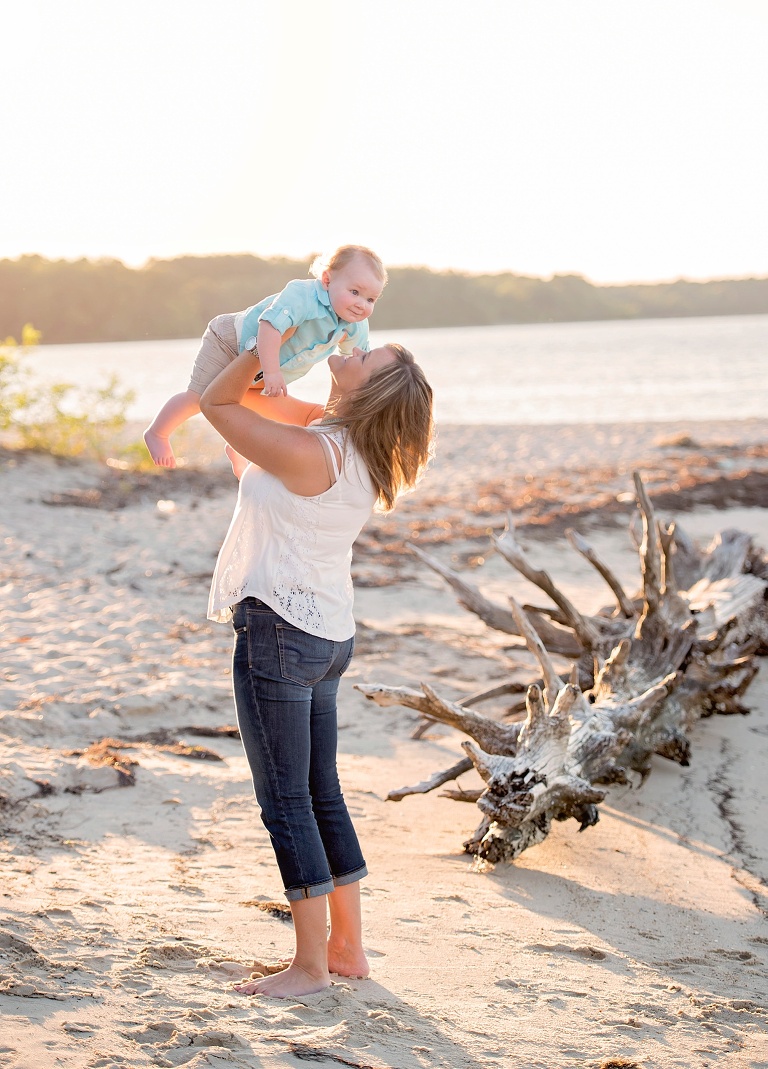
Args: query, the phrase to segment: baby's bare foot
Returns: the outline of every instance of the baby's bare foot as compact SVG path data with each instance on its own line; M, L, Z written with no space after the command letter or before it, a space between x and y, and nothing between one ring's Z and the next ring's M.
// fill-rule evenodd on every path
M150 454L155 464L162 467L171 468L176 468L176 460L168 437L164 437L149 429L144 432L144 440Z
M328 956L328 972L352 978L364 979L369 976L370 968L366 957L361 947L356 948L347 944L341 945L333 944L329 941L327 950Z
M288 998L317 993L330 986L331 981L328 974L313 975L292 963L286 970L267 976L248 980L234 986L234 990L246 995L259 995L276 998Z

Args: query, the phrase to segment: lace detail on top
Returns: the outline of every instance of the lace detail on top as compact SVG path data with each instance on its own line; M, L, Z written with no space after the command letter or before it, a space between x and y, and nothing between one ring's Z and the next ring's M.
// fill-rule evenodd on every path
M295 498L293 522L284 529L283 535L285 540L278 561L278 575L274 588L274 594L280 614L289 619L302 629L314 634L324 630L323 620L310 585L312 570L310 562L313 557L316 544L320 506L317 498L297 498Z

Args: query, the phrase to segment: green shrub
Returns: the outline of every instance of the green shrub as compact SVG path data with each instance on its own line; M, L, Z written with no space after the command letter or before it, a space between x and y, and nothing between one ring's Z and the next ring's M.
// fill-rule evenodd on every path
M104 460L112 450L115 438L125 425L127 408L134 399L133 391L122 389L117 376L111 376L103 387L79 388L67 383L41 384L33 381L25 358L42 336L31 324L25 324L22 333L22 345L18 346L13 338L8 338L0 347L0 429L8 434L14 445L59 456L86 457Z
M104 460L111 450L114 437L125 425L125 411L135 395L129 390L121 390L117 376L112 375L103 387L75 390L74 385L63 383L50 384L41 391L25 397L21 420L17 423L15 430L23 447L62 456L82 456Z
M28 370L23 364L22 359L24 348L20 349L14 337L8 337L0 346L0 431L7 431L13 428L20 412L23 408L27 394L24 388L29 378Z

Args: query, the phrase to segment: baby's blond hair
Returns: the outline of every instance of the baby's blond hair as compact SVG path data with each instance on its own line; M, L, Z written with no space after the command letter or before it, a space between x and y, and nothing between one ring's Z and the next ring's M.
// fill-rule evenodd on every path
M341 270L358 256L365 258L383 283L386 284L388 277L387 272L380 257L368 247L350 244L337 248L330 256L318 255L313 261L308 272L314 277L320 279L324 271L328 270L330 272Z

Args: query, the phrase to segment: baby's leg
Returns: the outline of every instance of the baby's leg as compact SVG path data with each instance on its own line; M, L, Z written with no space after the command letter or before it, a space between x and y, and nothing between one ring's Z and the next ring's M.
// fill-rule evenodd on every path
M176 462L169 440L170 434L189 418L200 411L200 398L208 384L237 356L237 345L233 314L227 313L216 317L210 322L203 335L186 393L174 395L163 407L145 433L144 438L153 460L160 466L174 469Z
M200 394L188 389L187 391L174 395L163 406L144 434L144 439L150 454L156 465L175 469L176 461L169 439L171 433L192 416L200 412Z

